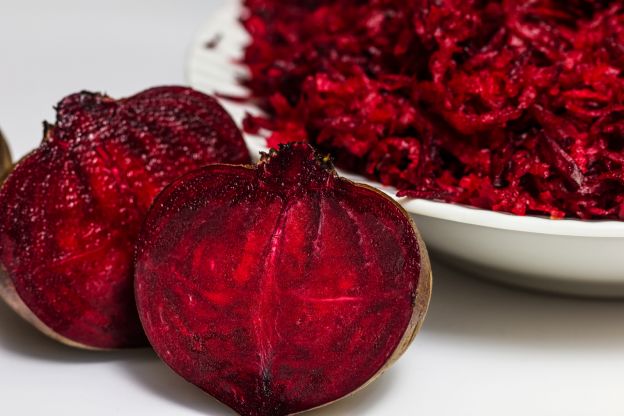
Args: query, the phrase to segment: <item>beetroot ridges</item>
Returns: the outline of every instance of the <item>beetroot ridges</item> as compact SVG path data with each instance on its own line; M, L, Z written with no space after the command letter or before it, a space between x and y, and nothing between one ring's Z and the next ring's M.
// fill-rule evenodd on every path
M137 304L143 327L157 354L177 373L245 416L287 415L322 406L346 396L368 384L389 367L407 348L424 318L430 296L431 272L426 250L409 215L397 203L375 189L353 183L338 177L327 159L318 157L308 145L299 143L286 145L264 157L257 167L211 165L173 182L157 199L149 213L137 245L135 280Z
M0 189L0 262L3 272L4 296L19 313L45 333L66 344L94 349L107 349L143 346L147 343L137 316L132 283L132 255L137 234L146 212L156 195L177 177L191 170L213 162L250 163L249 155L239 130L226 112L213 98L185 87L158 87L125 99L116 100L101 94L83 92L66 97L57 106L56 125L46 125L45 137L40 147L19 162Z

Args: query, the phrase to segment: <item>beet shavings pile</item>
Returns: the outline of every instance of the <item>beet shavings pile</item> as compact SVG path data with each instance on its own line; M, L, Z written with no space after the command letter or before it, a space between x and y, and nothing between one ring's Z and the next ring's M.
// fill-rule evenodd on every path
M242 20L252 39L243 57L252 74L246 82L255 101L266 111L267 117L247 117L246 131L271 130L269 146L298 139L307 140L337 157L337 164L399 188L399 195L440 200L510 213L593 219L624 219L624 3L620 1L561 0L505 1L469 0L314 0L247 0Z

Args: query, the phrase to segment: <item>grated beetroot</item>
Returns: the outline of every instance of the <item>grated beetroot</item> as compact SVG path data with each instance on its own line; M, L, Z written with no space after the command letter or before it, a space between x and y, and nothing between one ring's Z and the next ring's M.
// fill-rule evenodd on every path
M512 213L588 219L624 219L624 3L616 0L509 0L505 1L469 0L341 0L247 0L242 20L252 39L243 60L252 73L246 82L256 103L266 111L267 117L248 117L244 126L249 133L264 128L273 131L267 142L272 146L295 139L306 140L334 155L339 165L398 188L399 195L439 200Z

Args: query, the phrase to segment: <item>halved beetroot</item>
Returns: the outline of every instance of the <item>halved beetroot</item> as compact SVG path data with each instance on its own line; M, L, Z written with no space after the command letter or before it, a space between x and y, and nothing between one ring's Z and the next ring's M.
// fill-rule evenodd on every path
M290 144L265 157L257 167L211 165L181 178L159 196L150 211L138 243L135 270L135 287L139 314L150 343L162 359L177 373L241 414L251 416L278 416L296 413L331 403L363 387L391 365L407 348L423 320L430 297L431 274L426 250L410 217L399 205L375 189L339 178L328 160L320 159L307 144Z
M146 213L156 195L178 176L212 162L247 163L251 159L239 131L229 116L213 98L183 87L163 87L151 89L129 98L117 100L98 94L83 92L67 97L57 107L57 126L48 126L42 145L21 161L10 175L0 191L0 262L2 267L0 293L22 316L47 334L67 344L84 348L107 349L147 345L137 316L133 293L132 258L137 235Z

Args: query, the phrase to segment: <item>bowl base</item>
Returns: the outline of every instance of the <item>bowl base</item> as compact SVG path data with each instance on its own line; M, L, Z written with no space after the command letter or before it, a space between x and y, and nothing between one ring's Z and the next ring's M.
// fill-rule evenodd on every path
M500 270L481 264L471 262L432 250L431 256L434 261L442 263L471 277L482 279L516 289L520 289L547 294L562 296L601 299L624 299L624 283L593 281L577 281L528 275L506 270Z

